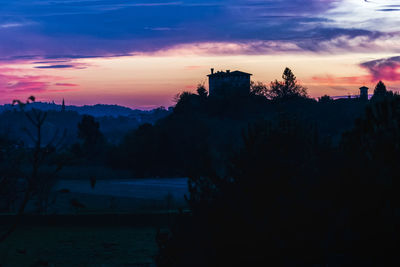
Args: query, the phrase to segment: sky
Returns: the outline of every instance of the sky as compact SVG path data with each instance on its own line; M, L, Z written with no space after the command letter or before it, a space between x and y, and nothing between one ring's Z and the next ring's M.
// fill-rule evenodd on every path
M147 0L0 0L0 103L11 103L13 99L24 99L31 95L42 101L54 101L59 104L64 97L67 104L81 105L98 103L123 105L135 108L148 109L160 106L171 106L175 95L183 91L194 91L198 83L205 83L211 67L217 70L240 70L253 74L253 80L267 83L280 78L285 67L291 68L301 83L307 87L310 96L317 97L325 94L339 96L358 93L358 88L365 85L373 89L377 81L382 79L392 91L400 88L400 2L396 0L187 0L176 1Z

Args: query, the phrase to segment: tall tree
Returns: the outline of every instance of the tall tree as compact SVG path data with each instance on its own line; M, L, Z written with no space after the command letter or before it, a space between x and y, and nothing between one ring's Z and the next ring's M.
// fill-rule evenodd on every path
M270 89L267 96L274 100L279 100L292 98L297 97L306 97L308 96L306 88L299 84L296 77L293 73L290 68L285 68L282 77L283 81L276 80L270 83Z
M379 81L376 86L374 91L374 95L373 96L377 97L381 97L386 95L387 94L387 90L385 84L381 81Z
M63 162L59 161L55 162L54 170L44 170L44 165L50 166L51 155L53 155L62 148L66 133L65 130L62 136L59 136L58 132L55 132L54 136L50 142L45 145L43 138L43 127L47 118L48 113L34 108L29 112L25 110L25 107L35 101L35 96L30 96L25 103L17 99L13 101L13 105L17 104L22 112L33 126L34 131L31 131L27 128L24 129L27 135L33 140L34 146L28 149L29 153L26 155L31 167L30 173L24 174L19 174L25 183L25 187L22 198L17 208L14 222L12 224L7 230L0 235L0 243L2 243L8 236L12 234L22 220L22 216L29 202L33 197L37 197L40 211L46 211L48 204L48 197L58 172L62 169ZM19 172L19 170L14 170L14 174Z
M104 140L103 134L100 131L100 126L99 122L95 121L95 117L88 115L84 115L82 119L78 124L78 137L83 140L83 144L85 148L90 150L92 149L97 145L103 142Z

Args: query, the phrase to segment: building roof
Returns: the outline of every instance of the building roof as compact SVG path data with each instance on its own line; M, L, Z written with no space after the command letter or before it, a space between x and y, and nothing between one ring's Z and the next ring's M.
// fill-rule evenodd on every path
M363 86L358 89L367 89L368 91L369 88L365 86Z
M230 72L229 70L225 72L224 71L220 71L207 75L209 77L221 77L238 76L252 76L252 74L240 71L236 71Z

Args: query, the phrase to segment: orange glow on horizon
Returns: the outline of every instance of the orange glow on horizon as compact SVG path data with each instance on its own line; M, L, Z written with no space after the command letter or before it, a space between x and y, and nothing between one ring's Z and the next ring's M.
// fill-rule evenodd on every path
M0 66L0 82L11 88L4 92L0 99L1 103L9 103L16 97L22 98L32 94L42 101L53 101L60 102L63 97L68 103L77 105L102 103L107 104L117 104L137 108L151 108L159 106L170 106L174 104L173 99L175 95L183 91L194 91L198 83L207 83L207 76L212 66L217 70L240 70L254 74L252 80L268 83L276 79L280 80L284 67L290 67L303 85L308 87L310 96L317 97L326 94L333 96L357 92L360 86L365 85L372 88L374 84L369 73L357 64L376 58L390 57L394 55L352 54L345 55L293 54L267 55L203 55L191 54L184 56L179 54L155 55L155 54L108 58L78 59L73 62L85 67L56 69L36 69L37 64L29 62L11 63ZM26 85L28 80L37 82L30 84L32 91L27 86L25 91L21 85ZM21 90L13 90L9 83L15 83L17 89L18 81ZM388 82L389 86L398 86L397 82Z

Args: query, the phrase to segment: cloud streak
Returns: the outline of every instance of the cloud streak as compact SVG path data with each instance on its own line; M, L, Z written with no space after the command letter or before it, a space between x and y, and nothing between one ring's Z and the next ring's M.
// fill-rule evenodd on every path
M67 83L57 83L54 85L64 87L77 87L78 85L77 84Z
M4 96L24 94L38 94L55 91L52 86L63 87L74 87L77 89L78 85L70 83L63 83L64 77L57 76L43 75L38 74L34 75L28 75L24 74L22 70L8 67L0 67L0 90ZM72 90L64 88L65 89L57 89L60 90Z
M364 75L354 76L347 76L325 75L321 75L313 76L311 79L312 82L320 86L328 86L331 88L344 88L350 86L360 86L364 84L369 84L378 82L380 80L391 83L391 84L400 82L400 56L395 56L397 57L392 57L373 60L363 62L359 64L359 67L368 72Z
M76 66L72 65L48 65L46 66L37 66L34 68L43 69L60 69L69 68L73 68Z
M34 93L41 92L45 91L49 84L49 83L41 80L43 79L39 76L24 76L10 75L6 75L0 74L0 88L2 88L3 93L17 93L15 94L24 93L29 93L33 92Z
M317 84L321 85L334 86L343 86L354 85L358 85L362 84L370 79L370 75L362 76L355 76L339 77L332 75L327 75L323 76L316 76L312 77L312 81L317 82Z

